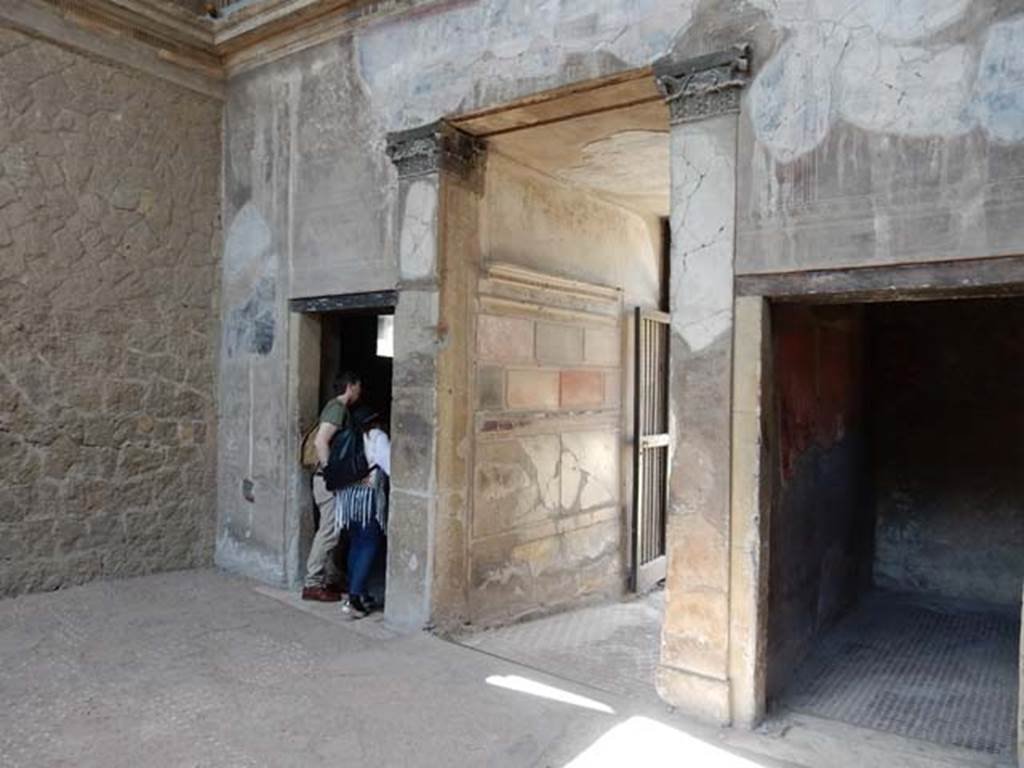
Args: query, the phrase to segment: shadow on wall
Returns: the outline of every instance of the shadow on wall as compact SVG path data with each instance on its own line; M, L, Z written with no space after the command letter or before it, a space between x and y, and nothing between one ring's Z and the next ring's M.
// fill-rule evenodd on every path
M779 477L771 511L770 604L768 616L768 697L777 695L819 632L847 609L870 580L871 511L867 448L864 425L863 382L864 308L853 306L816 307L780 304L772 308L772 324L779 463Z

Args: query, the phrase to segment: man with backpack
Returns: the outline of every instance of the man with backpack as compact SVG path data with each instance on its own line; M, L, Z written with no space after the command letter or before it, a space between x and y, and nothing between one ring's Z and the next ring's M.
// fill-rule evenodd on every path
M324 602L337 602L341 600L340 577L334 560L341 530L337 524L337 497L334 491L341 490L325 480L324 473L330 465L332 445L336 437L346 436L354 429L350 409L360 398L363 385L359 376L345 371L335 381L334 391L338 394L323 407L312 441L318 467L313 476L313 499L320 512L318 528L307 559L307 571L301 599Z

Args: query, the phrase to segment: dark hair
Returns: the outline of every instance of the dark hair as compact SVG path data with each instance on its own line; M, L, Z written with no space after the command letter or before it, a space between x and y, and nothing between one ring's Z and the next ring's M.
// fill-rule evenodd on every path
M334 381L334 392L337 394L343 394L349 386L359 385L363 382L360 375L351 371L344 371L337 376Z

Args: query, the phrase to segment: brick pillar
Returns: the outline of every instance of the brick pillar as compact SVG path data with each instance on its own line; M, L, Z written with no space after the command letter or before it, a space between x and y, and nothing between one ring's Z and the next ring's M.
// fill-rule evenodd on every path
M666 602L657 685L661 697L691 716L721 724L732 722L729 670L730 612L730 520L733 332L734 316L733 266L735 233L736 153L741 86L746 83L747 49L742 47L685 61L659 61L654 70L671 111L671 313L670 426L673 447L668 510Z
M448 573L460 552L458 541L452 541L452 516L457 517L461 476L452 468L453 405L467 378L459 372L459 362L465 359L464 329L466 293L460 289L462 272L448 265L455 254L447 254L452 227L445 224L451 208L465 197L457 193L466 186L460 182L474 174L482 148L473 140L439 122L388 136L388 152L398 171L398 260L400 280L395 325L392 420L393 434L392 478L387 572L386 617L395 624L413 627L433 622L437 608L436 572ZM441 592L450 603L450 591L444 582Z

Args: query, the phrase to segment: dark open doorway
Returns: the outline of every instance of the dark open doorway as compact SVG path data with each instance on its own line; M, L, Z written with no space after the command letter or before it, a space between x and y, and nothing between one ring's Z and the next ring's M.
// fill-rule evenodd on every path
M788 709L952 746L1009 757L1015 745L1019 619L1024 549L1024 300L1017 298L838 305L776 304L771 315L775 391L776 491L772 502L768 637L768 695Z
M349 371L359 374L363 384L363 392L360 404L381 415L379 424L389 435L392 399L394 310L396 302L396 293L388 291L368 294L356 294L291 300L291 308L316 321L318 328L319 345L309 349L307 354L317 356L319 366L306 368L310 375L307 400L301 422L304 429L317 421L318 415L331 397L335 395L335 381L342 372ZM312 498L308 496L300 511L302 538L299 555L303 575L310 543L319 523L319 512ZM376 555L368 585L369 594L382 606L385 593L386 553L387 541L386 536ZM335 551L335 566L339 576L346 573L347 537L343 532L340 544Z

